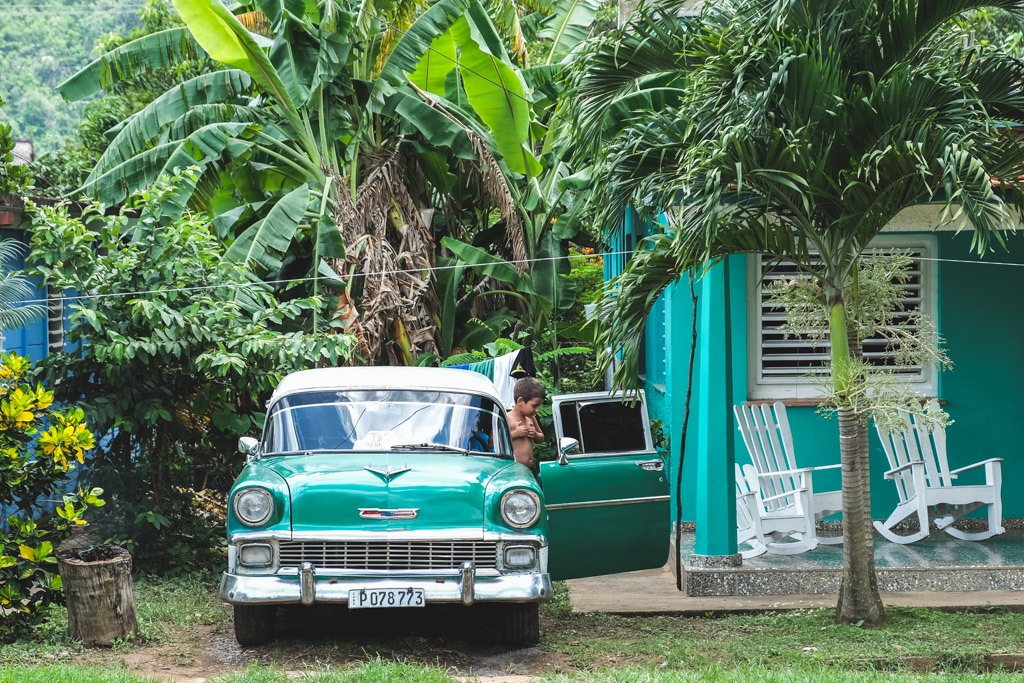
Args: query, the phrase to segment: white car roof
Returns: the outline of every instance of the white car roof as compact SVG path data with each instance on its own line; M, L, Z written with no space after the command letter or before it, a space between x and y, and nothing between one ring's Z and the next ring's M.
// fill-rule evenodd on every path
M395 366L377 366L373 367L345 367L304 370L288 374L276 388L271 398L271 404L286 395L312 391L359 389L414 389L455 391L486 395L501 406L502 400L493 382L481 373L463 369Z

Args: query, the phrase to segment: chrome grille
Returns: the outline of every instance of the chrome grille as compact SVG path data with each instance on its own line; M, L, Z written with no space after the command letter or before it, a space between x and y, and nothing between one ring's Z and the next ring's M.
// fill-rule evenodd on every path
M302 562L311 562L318 568L381 571L412 570L457 570L463 562L472 561L478 569L496 568L497 543L489 541L283 541L279 544L281 568L299 567Z

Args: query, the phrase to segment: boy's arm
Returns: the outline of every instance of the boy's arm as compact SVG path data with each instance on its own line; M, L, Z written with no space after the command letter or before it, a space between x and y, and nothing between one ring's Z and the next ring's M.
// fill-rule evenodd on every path
M545 436L539 424L539 421L535 417L530 419L533 421L534 433L532 439L535 443L539 443L544 442Z
M507 416L510 428L510 436L514 439L520 438L528 436L528 430L524 421L517 419L510 411Z

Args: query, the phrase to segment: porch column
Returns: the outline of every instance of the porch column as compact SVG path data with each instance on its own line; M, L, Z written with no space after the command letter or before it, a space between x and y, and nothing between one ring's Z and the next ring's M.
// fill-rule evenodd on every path
M693 562L695 566L729 566L741 564L737 551L734 460L733 448L731 338L729 300L729 259L725 258L705 273L701 281L697 411L696 533Z

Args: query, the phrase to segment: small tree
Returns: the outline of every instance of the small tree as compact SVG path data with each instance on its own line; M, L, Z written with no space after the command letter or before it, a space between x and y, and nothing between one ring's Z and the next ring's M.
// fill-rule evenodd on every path
M76 351L50 356L43 366L50 377L61 378L58 390L60 400L81 399L95 417L95 429L103 436L96 462L101 480L118 499L119 530L136 544L132 551L141 565L158 560L164 567L189 566L212 547L209 525L194 524L192 491L211 488L225 491L240 463L236 437L262 425L262 407L271 389L287 372L324 363L333 365L350 356L353 338L328 331L302 331L322 302L314 297L281 301L243 265L226 260L207 220L189 215L169 220L162 212L179 179L172 179L137 197L127 209L139 214L134 223L125 215L105 216L92 206L80 217L69 215L66 207L35 209L31 264L50 286L75 292L66 340ZM163 536L160 543L146 544L159 530Z
M827 3L809 0L724 0L705 4L698 18L680 21L681 1L673 0L640 7L627 30L603 37L581 58L574 117L580 154L595 160L593 205L609 225L621 220L629 205L651 220L669 210L667 231L643 240L618 282L617 296L607 298L605 345L625 358L616 375L620 382L633 382L644 321L658 295L674 281L734 254L762 254L770 260L791 262L815 286L828 309L832 398L838 414L843 481L844 568L836 614L845 622L878 623L885 617L874 566L866 421L859 405L866 391L858 330L850 321L851 303L843 291L865 248L899 212L927 197L946 203L946 221L963 220L974 228L975 247L982 253L1019 219L1024 193L1018 182L992 183L993 178L1016 179L1024 175L1024 151L1013 128L1024 121L1021 62L997 50L974 46L959 23L977 9L1024 9L1022 0L845 0Z
M0 640L12 638L33 625L51 604L61 599L61 581L56 569L55 546L67 537L73 527L85 524L84 514L90 507L104 505L99 488L67 492L65 483L70 470L84 462L85 453L94 447L94 437L84 423L84 412L72 406L57 411L53 407L53 392L26 380L31 366L27 358L3 353L0 358L0 507L6 517L0 524Z
M858 390L849 395L849 407L860 418L872 417L880 426L890 431L897 431L907 426L904 414L909 410L931 427L945 427L949 421L946 412L927 412L919 397L895 369L902 367L934 367L939 370L950 370L952 365L933 320L919 310L906 310L903 301L912 260L908 252L897 252L867 255L858 261L855 271L844 281L843 296L847 303L850 334L859 339L882 339L893 353L891 365L876 365L861 357L851 360L851 370ZM829 309L822 289L810 277L798 277L791 280L775 280L769 288L770 303L786 310L786 321L781 329L787 337L797 336L824 344L828 339ZM840 399L830 378L820 378L823 398L819 411L826 415L836 414Z

